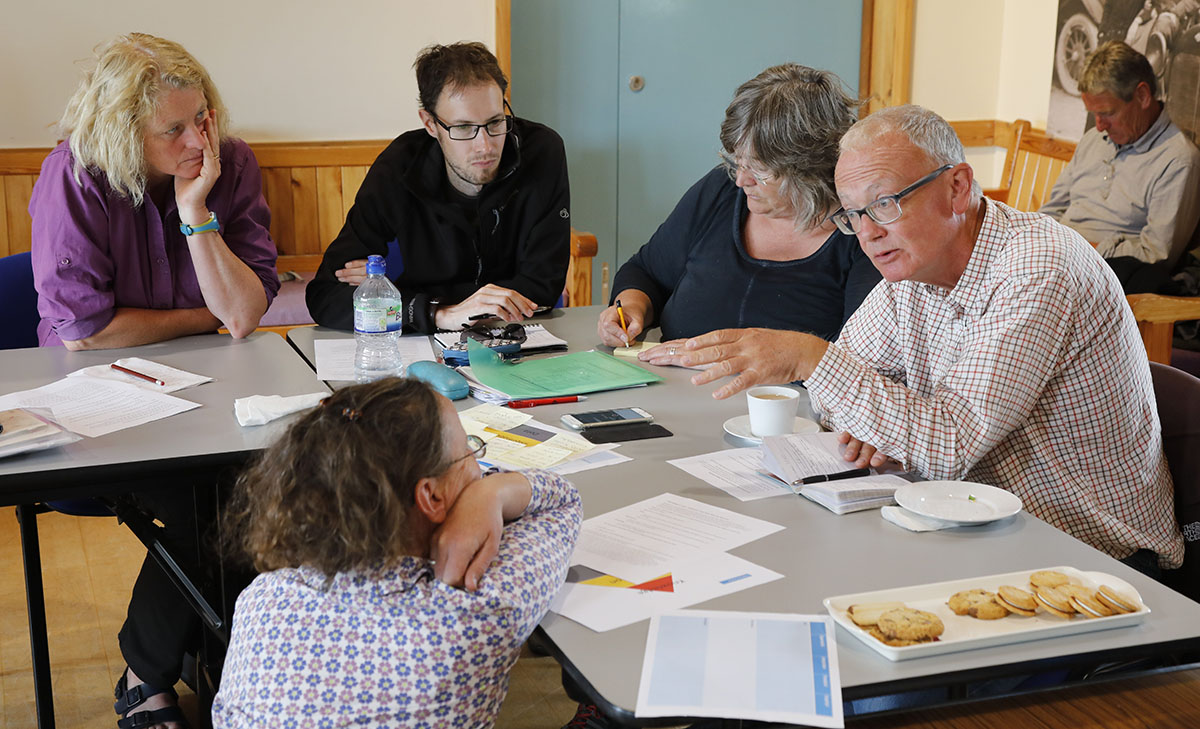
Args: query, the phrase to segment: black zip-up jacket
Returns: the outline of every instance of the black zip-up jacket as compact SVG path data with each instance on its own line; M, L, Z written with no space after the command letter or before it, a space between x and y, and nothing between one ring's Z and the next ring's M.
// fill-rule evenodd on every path
M397 257L390 258L387 274L403 294L405 331L427 333L436 329L427 309L431 297L448 305L458 303L489 283L516 290L539 305L554 305L563 291L570 251L569 187L564 145L559 135L547 126L519 118L506 139L496 179L484 186L476 199L476 225L472 225L462 206L470 204L470 198L454 199L440 146L423 128L401 134L380 154L366 175L339 236L328 246L317 274L306 288L306 304L317 324L352 331L354 286L339 282L333 273L348 262L375 254L388 256L390 242L400 249L400 270L393 270Z

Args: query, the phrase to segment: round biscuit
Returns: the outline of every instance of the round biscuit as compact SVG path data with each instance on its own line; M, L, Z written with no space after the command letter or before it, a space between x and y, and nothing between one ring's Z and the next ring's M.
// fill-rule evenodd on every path
M1103 603L1121 612L1135 612L1139 610L1140 606L1136 599L1108 585L1101 585L1098 589L1096 595Z
M1083 597L1094 598L1096 592L1095 589L1079 584L1069 584L1061 587L1069 596L1073 598L1083 596Z
M872 625L865 629L870 635L886 645L894 647L903 647L920 644L929 641L907 640L888 637L878 628L878 625Z
M1113 611L1093 596L1079 595L1071 598L1073 605L1080 614L1090 618L1107 617L1112 615Z
M1015 606L1007 601L1001 596L997 596L997 602L1006 609L1012 613L1028 617L1032 617L1036 615L1036 609L1027 610ZM1036 608L1037 602L1033 601Z
M1017 587L1007 585L1003 585L998 588L998 593L1008 604L1024 611L1036 611L1037 605L1034 596L1029 592Z
M1069 620L1073 617L1073 613L1062 611L1047 603L1040 593L1035 593L1035 598L1039 604L1039 606L1052 615Z
M1041 570L1033 572L1030 576L1030 583L1036 587L1055 587L1068 584L1070 580L1068 576L1060 572L1052 570Z
M880 616L877 625L880 630L885 636L896 639L921 641L930 640L942 634L944 626L940 618L930 612L909 608L899 608L887 612Z
M1072 613L1076 611L1071 602L1071 597L1065 590L1060 587L1040 587L1035 591L1035 596L1041 604L1050 606L1061 612L1068 613Z
M950 597L947 603L948 607L957 615L968 615L971 608L975 605L981 603L991 602L994 597L994 593L981 589L961 590Z
M970 617L982 620L994 620L1006 617L1010 611L1005 607L995 597L985 602L980 602L972 605L967 613Z

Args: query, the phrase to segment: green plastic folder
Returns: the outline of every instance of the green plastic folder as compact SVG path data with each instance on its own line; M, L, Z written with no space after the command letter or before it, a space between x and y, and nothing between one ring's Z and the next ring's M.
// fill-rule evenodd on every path
M479 381L516 399L563 396L623 388L662 381L662 377L633 364L597 351L586 351L513 363L505 362L497 353L471 339L468 343L468 354L472 373Z

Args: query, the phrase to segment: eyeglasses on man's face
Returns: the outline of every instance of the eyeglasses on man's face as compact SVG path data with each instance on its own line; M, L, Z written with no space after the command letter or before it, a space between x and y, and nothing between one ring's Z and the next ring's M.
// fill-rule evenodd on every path
M945 164L897 193L878 198L863 208L849 210L843 209L834 213L829 217L841 232L847 235L857 234L861 229L861 221L864 214L876 223L882 225L891 223L899 219L903 212L899 203L900 199L932 181L944 172L954 167L954 164Z
M511 108L506 100L503 107L510 113L502 117L482 124L461 124L449 125L445 123L434 113L430 111L430 115L438 125L447 131L450 139L460 141L474 140L482 128L491 137L503 136L511 131L515 123Z
M758 184L766 184L776 177L773 173L762 171L741 163L735 156L722 149L718 154L727 173L731 180L736 181L739 170L745 170Z

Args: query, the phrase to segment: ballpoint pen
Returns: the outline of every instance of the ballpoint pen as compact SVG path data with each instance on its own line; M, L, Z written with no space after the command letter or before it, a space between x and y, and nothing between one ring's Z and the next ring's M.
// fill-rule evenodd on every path
M805 485L829 481L868 476L870 473L870 468L857 468L840 472L810 476L800 479L799 483Z
M623 313L623 309L619 299L615 302L620 324L624 334L624 341L627 348L629 345L629 337L625 318Z
M115 363L110 365L111 368L160 386L165 386L165 382L149 375L124 367Z
M586 396L578 395L576 396L569 396L542 398L537 398L518 400L512 400L505 404L509 407L517 409L551 404L572 403L587 400Z

